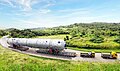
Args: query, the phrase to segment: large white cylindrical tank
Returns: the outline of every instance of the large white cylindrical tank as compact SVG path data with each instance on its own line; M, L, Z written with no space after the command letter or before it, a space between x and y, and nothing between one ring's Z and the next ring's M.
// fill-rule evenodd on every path
M7 38L7 43L11 45L15 44L21 46L27 46L35 48L38 48L51 49L49 48L61 50L65 49L65 46L66 44L64 40L56 39L41 39L37 38L39 39L24 38Z

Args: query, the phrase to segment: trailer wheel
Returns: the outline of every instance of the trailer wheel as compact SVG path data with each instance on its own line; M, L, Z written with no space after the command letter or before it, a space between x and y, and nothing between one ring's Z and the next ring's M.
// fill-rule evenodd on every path
M53 50L51 49L49 49L49 53L52 54L53 52Z

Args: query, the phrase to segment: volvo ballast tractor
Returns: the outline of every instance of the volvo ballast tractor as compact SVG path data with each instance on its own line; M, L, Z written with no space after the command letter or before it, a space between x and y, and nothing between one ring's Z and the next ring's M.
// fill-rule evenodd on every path
M64 49L66 49L66 44L64 40L56 39L41 39L37 38L39 39L35 38L36 39L28 38L6 38L7 42L10 46L12 48L14 48L22 51L25 50L23 51L30 49L28 47L34 48L38 48L40 50L37 50L37 52L42 53L54 54L58 55L69 56L75 57L76 55L76 53L74 52L64 52Z
M103 58L110 59L117 59L117 55L118 56L116 52L113 51L109 53L101 53L101 57Z
M83 52L85 53L80 53L81 58L82 57L86 57L93 58L95 57L95 52L93 51L91 52L85 52L87 53Z

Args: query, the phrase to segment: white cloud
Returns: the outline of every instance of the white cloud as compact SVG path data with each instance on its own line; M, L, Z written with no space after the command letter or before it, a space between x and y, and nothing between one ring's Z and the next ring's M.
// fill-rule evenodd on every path
M19 20L17 21L25 24L34 25L38 25L40 23L33 21L23 20Z
M114 18L114 19L110 17L114 16L112 14L110 15L111 14L105 15L99 15L95 16L97 15L93 16L95 15L88 16L93 13L94 15L94 12L90 13L91 12L86 12L86 16L85 14L84 16L85 12L82 16L82 13L78 13L79 11L78 12L76 11L74 12L72 12L74 13L70 15L70 12L68 15L62 14L62 16L58 16L51 14L47 14L43 15L43 12L41 16L41 14L35 14L36 12L32 14L32 16L28 18L21 18L23 19L19 18L15 18L14 20L15 20L14 24L18 24L16 25L21 28L26 28L41 27L53 27L63 25L67 25L75 23L86 22L88 23L93 22L119 22L119 18ZM55 10L54 14L56 12ZM39 10L38 12L40 12Z
M48 9L42 9L44 10L40 10L39 13L44 14L46 14L52 11Z
M11 6L12 7L16 7L12 2L11 0L0 0L0 5Z
M43 8L46 8L55 4L54 3L56 2L54 0L0 0L0 4L2 4L2 5L7 5L7 6L16 7L22 9L22 11L29 11L32 10L32 6L33 6L39 3L40 5L42 5L42 3L45 3L43 6L40 7L41 9ZM41 8L41 7L43 7Z
M109 16L110 15L106 15L102 16L104 15L96 16L93 15L91 16L89 15L94 14L94 12L90 10L86 9L73 9L71 10L67 9L69 10L54 11L54 12L50 10L44 9L46 10L39 10L35 12L30 13L31 15L32 13L31 17L21 20L17 19L15 19L20 21L16 22L17 23L29 25L26 27L30 26L28 27L53 27L61 25L66 25L75 23L84 22L89 22L87 23L97 21L103 21L104 23L104 19L106 20ZM59 14L60 12L62 13L66 13L68 14L54 15L53 13ZM110 20L108 19L107 21L109 22ZM49 14L49 12L53 12L51 13ZM27 16L28 14L28 13L26 14ZM48 14L46 14L47 12Z
M3 0L10 5L10 6L15 7L12 2L13 1L7 0Z
M75 23L84 22L93 22L98 21L103 22L107 21L108 22L115 21L119 21L119 18L115 19L112 18L113 15L115 17L116 16L119 14L114 14L116 15L112 14L116 12L111 11L113 12L105 12L104 11L102 7L102 9L93 9L87 8L89 7L83 8L73 9L69 8L62 10L53 10L49 9L49 6L54 6L52 5L59 4L54 1L56 0L0 0L0 3L4 5L9 5L9 6L17 9L13 10L11 11L13 12L7 12L5 16L9 16L9 17L13 18L12 23L12 25L17 27L24 28L41 27L52 27L62 25L66 25ZM33 8L37 5L41 5L39 6L36 7L38 8ZM67 3L69 0L66 0ZM75 0L70 0L70 1L74 1ZM104 12L104 15L103 13L100 12ZM12 21L10 20L9 20L10 22Z
M31 0L18 0L18 2L25 12L26 11L33 9L31 7Z

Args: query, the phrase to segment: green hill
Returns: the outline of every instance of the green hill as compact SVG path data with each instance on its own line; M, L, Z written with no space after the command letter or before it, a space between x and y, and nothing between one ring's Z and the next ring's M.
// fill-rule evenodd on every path
M117 49L115 50L120 49L120 23L112 23L98 22L95 22L91 23L77 23L65 26L61 26L50 28L39 29L41 30L37 29L39 28L35 29L36 28L32 29L25 29L21 30L12 28L8 30L7 30L10 36L10 37L17 38L15 37L22 38L39 38L37 37L42 38L57 38L61 39L61 38L65 40L67 44L68 47L76 48L77 46L77 48L90 49ZM4 35L2 34L1 34L2 36ZM65 36L60 36L63 35ZM50 37L51 36L53 37Z

